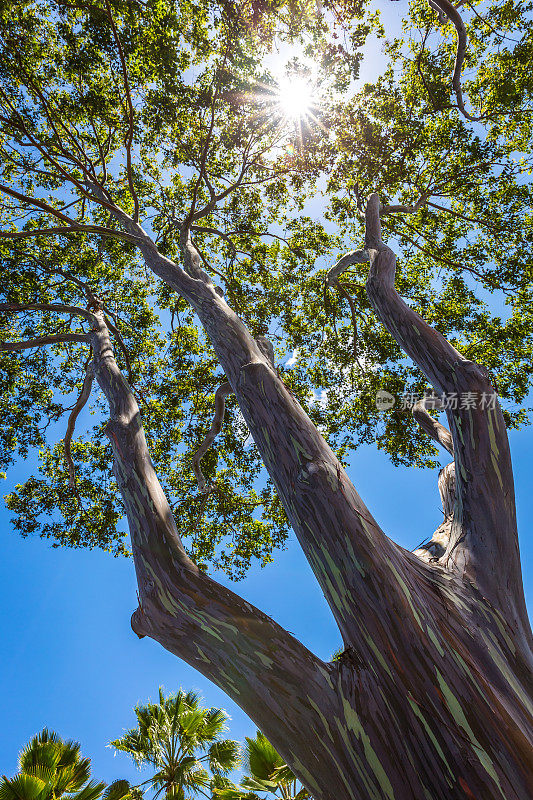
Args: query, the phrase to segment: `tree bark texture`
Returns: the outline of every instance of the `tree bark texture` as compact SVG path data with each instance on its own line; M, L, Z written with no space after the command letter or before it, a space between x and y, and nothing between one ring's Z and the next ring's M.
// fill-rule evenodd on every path
M199 570L187 557L149 456L136 399L116 364L103 314L91 334L95 375L110 404L108 434L113 446L115 475L127 510L140 599L131 623L138 636L150 636L219 685L262 729L316 800L435 800L471 798L478 800L527 800L533 797L533 710L531 633L525 607L518 548L512 470L505 426L500 408L449 411L450 433L419 408L418 422L453 454L454 460L439 478L446 517L429 545L413 554L393 543L379 527L326 442L277 375L269 359L202 270L186 230L183 237L184 269L161 255L139 225L117 210L116 217L127 232L141 238L140 248L148 267L190 302L208 334L299 541L336 619L346 648L337 662L325 663L267 616ZM365 258L370 264L367 292L378 317L427 377L436 392L493 392L486 371L466 359L402 301L394 288L395 254L381 241L379 197L372 194L367 204Z

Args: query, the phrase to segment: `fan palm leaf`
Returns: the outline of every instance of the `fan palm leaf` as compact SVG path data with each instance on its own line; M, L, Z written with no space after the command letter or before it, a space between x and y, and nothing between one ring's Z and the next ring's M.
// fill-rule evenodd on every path
M5 775L0 783L0 796L1 800L44 800L50 788L48 783L32 775L20 774L9 780Z
M279 795L285 800L304 800L311 797L306 789L299 784L295 775L261 731L257 731L255 739L246 737L243 756L244 768L248 774L241 782L241 786L248 791L248 798L242 795L240 800L251 800L251 793L264 792ZM229 796L219 800L238 800Z
M208 759L209 769L216 774L226 774L234 768L240 757L240 747L239 743L233 740L226 739L217 741L210 746L208 750Z
M270 780L275 770L284 765L284 761L264 735L258 730L254 740L246 736L244 750L244 768L255 780Z
M3 778L0 784L0 800L77 800L98 800L102 795L105 787L105 783L97 783L90 780L90 759L82 757L79 743L61 739L58 734L45 728L24 747L19 756L19 773L12 779Z

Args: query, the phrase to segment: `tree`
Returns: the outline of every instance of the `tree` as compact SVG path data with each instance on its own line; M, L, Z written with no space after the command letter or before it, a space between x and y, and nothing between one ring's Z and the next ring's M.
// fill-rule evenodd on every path
M271 744L261 732L257 731L255 739L246 736L244 748L244 769L247 774L240 784L252 792L265 792L280 796L286 800L304 800L310 796L304 788L298 785L297 778Z
M98 800L104 793L105 784L90 780L90 759L81 757L79 744L72 741L63 741L56 733L45 728L42 732L31 739L19 755L19 773L9 780L5 775L0 783L0 797L4 800Z
M7 498L23 535L38 531L56 541L125 550L116 520L125 510L140 593L131 626L140 637L150 636L219 685L248 713L315 799L528 798L532 789L531 632L522 587L507 427L526 418L521 408L502 409L494 391L519 405L529 390L531 313L530 154L530 30L526 5L492 3L486 16L467 6L467 23L447 0L413 4L413 45L389 45L393 65L376 84L341 102L337 96L357 73L359 46L374 23L357 4L199 4L112 2L86 4L27 2L2 6L2 90L5 300L1 308L10 329L4 340L6 411L4 445L9 454L44 436L43 428L62 414L53 389L75 394L64 443L43 447L42 471ZM435 393L414 408L414 422L393 413L378 440L399 461L427 463L435 456L426 434L454 456L438 480L446 517L429 545L413 554L396 545L381 530L344 471L343 461L356 440L371 436L379 413L369 402L385 377L393 392L430 383ZM205 574L209 561L239 575L255 554L265 560L291 524L337 621L345 647L339 659L326 664L267 616ZM277 110L275 82L261 61L276 37L302 41L327 70L330 98L296 137ZM110 410L105 432L113 452L113 479L103 425L97 424L93 440L73 442L73 428L95 380L102 392L95 409ZM310 357L291 375L276 370L269 342L278 328ZM332 234L305 215L305 197L322 173L328 174L328 215L339 227ZM311 268L315 256L332 253L346 236L363 242L326 273ZM468 281L503 292L512 307L506 320L489 310ZM213 427L189 426L220 379ZM229 397L230 417L220 448L197 460L218 431ZM473 73L465 102L460 76L465 56ZM449 431L431 414L445 398ZM253 485L262 462L270 478L265 490ZM156 307L171 327L165 352ZM387 241L398 243L402 255L396 290L396 256ZM244 422L256 445L252 453L243 445ZM326 392L325 403L312 402L310 387ZM188 554L179 535L193 532ZM519 66L509 91L509 63ZM346 44L338 44L339 27L347 30ZM221 529L235 539L222 547Z
M223 710L214 708L202 708L197 693L180 691L173 695L165 697L160 687L158 703L150 703L134 708L138 723L137 727L128 731L120 738L111 742L111 746L130 755L139 766L148 765L157 771L147 781L155 790L155 798L164 792L165 798L176 798L183 800L202 794L211 787L215 778L226 774L237 767L239 756L238 742L219 738L226 729L227 715ZM114 789L122 791L126 788L121 781Z

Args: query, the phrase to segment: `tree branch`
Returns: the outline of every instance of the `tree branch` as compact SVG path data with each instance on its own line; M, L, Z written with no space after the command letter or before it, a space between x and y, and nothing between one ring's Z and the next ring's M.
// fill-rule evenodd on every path
M229 382L225 382L216 390L215 397L215 412L211 427L198 449L193 456L193 467L200 492L207 494L211 492L214 487L208 486L200 466L201 459L208 451L222 427L225 410L225 398L234 392ZM272 344L266 336L259 336L256 340L259 349L274 367L274 352Z
M134 133L134 111L126 62L124 54L109 2L109 0L105 0L107 15L111 25L120 60L122 70L128 110L128 133L125 140L126 154L126 165L129 189L134 203L134 214L133 218L136 223L139 221L139 200L134 185L132 167L131 151Z
M88 343L88 334L65 333L54 335L44 336L18 342L6 342L0 343L0 350L10 352L44 346L44 345L65 342L75 342Z
M27 231L0 231L0 237L9 238L22 238L28 236L45 235L50 234L80 232L93 233L138 244L138 238L131 234L96 225L87 225L79 223L44 201L21 193L10 187L0 184L0 191L18 200L24 204L42 211L55 217L65 223L64 227L31 230ZM114 212L120 210L102 200L101 203Z
M442 408L442 402L439 398L431 397L425 397L416 402L412 410L413 417L419 426L435 441L448 451L452 456L454 455L453 440L450 432L439 422L432 417L427 410L429 408Z
M381 217L390 214L402 213L413 214L417 213L427 202L428 197L430 196L430 192L423 192L420 196L416 203L411 205L399 204L386 205L382 207L381 213Z
M339 704L329 674L332 668L310 653L304 646L267 616L199 570L186 555L169 506L152 466L136 400L116 364L103 314L98 311L98 328L91 333L96 378L110 404L111 418L106 428L114 453L114 471L127 513L139 591L139 607L132 617L132 627L139 636L150 636L211 679L233 698L280 745L285 757L303 764L323 764L328 759L322 754L313 753L307 736L294 741L293 725L309 718L308 694L317 698L323 710L312 713L317 735L327 735L320 722L329 706Z
M69 474L69 485L75 492L80 508L83 509L77 486L75 465L72 457L71 448L71 444L77 418L90 397L94 376L94 367L92 361L87 364L85 377L80 394L69 416L68 420L66 433L63 441L65 458Z
M530 630L525 609L518 550L512 469L504 418L486 370L465 358L401 299L394 287L396 260L393 251L382 242L381 236L379 196L373 193L368 201L366 211L366 247L370 260L367 293L378 317L398 343L420 368L437 392L457 399L456 407L446 407L453 440L457 489L457 501L449 545L441 561L465 576L479 587L487 597L525 631Z
M462 18L457 9L450 0L431 0L430 6L439 13L439 17L442 15L446 18L454 25L457 36L456 54L452 78L452 86L456 97L458 108L466 119L473 122L477 122L487 118L484 116L473 116L465 108L461 84L461 73L467 47L467 34L465 25Z
M208 486L201 468L200 463L203 456L207 453L219 432L221 431L225 412L225 398L234 392L229 382L225 382L216 390L215 397L215 414L210 429L192 458L193 468L197 481L200 492L207 494L213 490L213 486Z
M297 401L280 379L270 361L240 319L217 293L211 281L199 267L200 259L186 231L182 232L182 249L186 271L158 252L155 242L127 215L119 209L115 214L125 229L137 236L147 267L184 297L193 307L213 345L225 374L233 389L247 425L276 488L294 530L328 601L346 643L361 646L358 618L363 614L384 620L390 613L391 626L379 623L383 638L387 639L387 631L397 631L395 602L401 603L402 589L398 576L410 569L402 550L387 538L359 496L338 460ZM346 564L353 564L355 559L358 566L345 571ZM406 626L413 623L413 618L404 620Z
M4 303L0 303L0 312L13 311L21 311L38 310L55 312L60 313L67 313L72 315L81 317L93 324L95 320L94 314L86 309L75 306L54 303L52 304L42 303L26 304Z

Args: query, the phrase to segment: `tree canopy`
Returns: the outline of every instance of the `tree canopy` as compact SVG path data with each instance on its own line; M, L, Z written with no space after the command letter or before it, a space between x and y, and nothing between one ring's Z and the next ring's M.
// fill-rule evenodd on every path
M362 197L379 188L384 204L383 235L400 253L397 286L405 299L467 356L488 368L504 406L508 426L528 421L527 399L532 375L531 145L530 104L531 3L518 2L465 3L460 12L470 44L462 65L459 58L462 32L451 12L416 1L406 10L402 39L386 40L374 7L362 3L248 2L101 0L90 3L61 0L0 2L0 90L2 319L1 446L5 467L39 447L39 469L6 497L17 530L23 535L40 534L58 545L102 547L117 555L129 552L121 519L124 509L111 468L110 445L104 435L105 401L84 369L91 356L82 334L91 320L82 311L102 304L119 360L140 403L151 456L191 556L203 569L211 565L238 579L255 558L265 563L287 536L288 520L237 406L228 392L222 431L200 462L208 492L198 485L194 456L210 428L217 389L226 379L195 313L182 297L147 271L134 236L119 223L117 207L143 223L167 258L183 259L180 235L187 224L205 270L256 337L268 336L280 375L345 464L358 444L375 440L397 464L435 465L436 449L399 405L386 416L375 405L376 391L422 394L427 383L390 335L375 323L363 285L366 265L353 265L341 276L328 274L338 255L362 239ZM280 60L293 78L303 77L313 85L313 106L305 117L295 122L284 114L279 102ZM372 85L357 80L367 36L380 37L390 65Z

